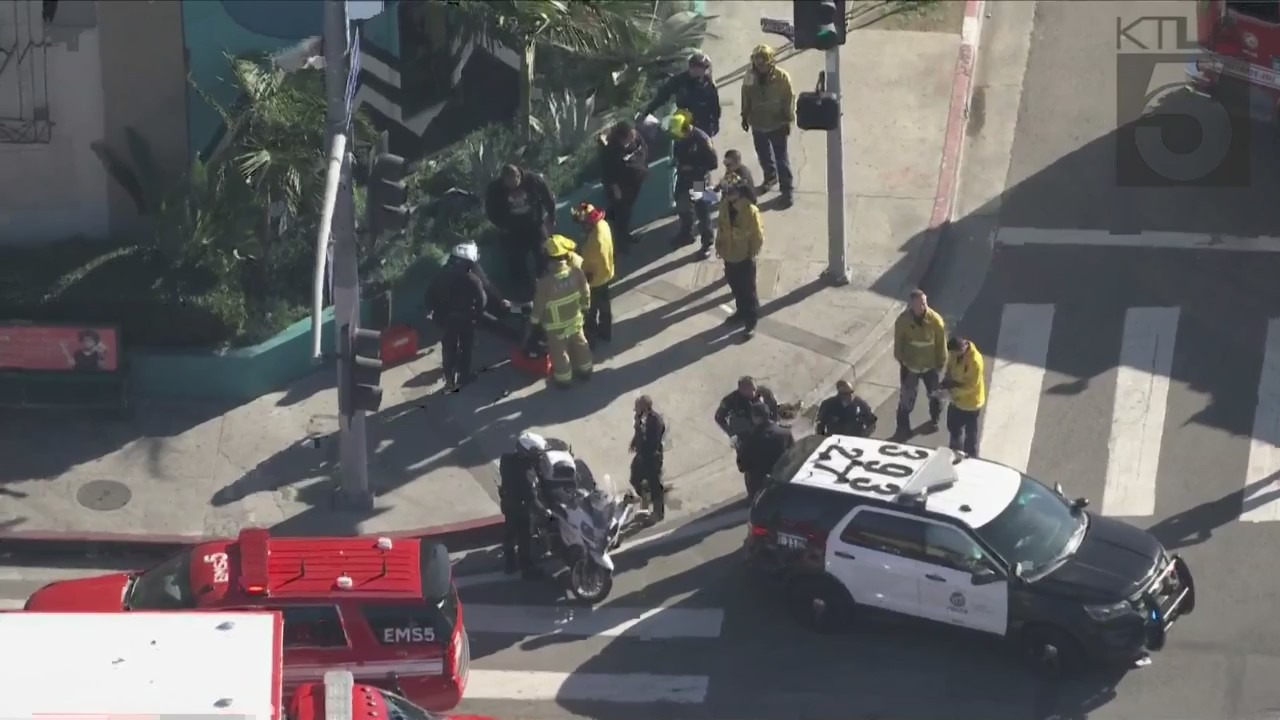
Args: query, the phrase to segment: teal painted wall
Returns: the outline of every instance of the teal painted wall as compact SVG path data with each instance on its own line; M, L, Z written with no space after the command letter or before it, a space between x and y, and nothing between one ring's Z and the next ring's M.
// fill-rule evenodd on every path
M311 320L307 319L298 322L276 337L256 346L225 351L161 352L138 348L130 356L130 382L135 396L155 399L247 401L280 389L314 371L321 364L311 358ZM668 215L670 210L670 189L674 176L669 160L665 158L654 163L635 207L634 222L638 227ZM425 264L411 270L393 289L393 323L419 325L425 314L423 295L435 268ZM562 228L574 227L568 212L575 205L582 202L604 203L603 187L597 184L567 195L558 206L558 222ZM489 248L483 251L482 261L497 281L506 274L497 251ZM323 326L323 349L327 354L334 350L334 324L331 312L327 312ZM362 321L369 322L369 302L362 303Z

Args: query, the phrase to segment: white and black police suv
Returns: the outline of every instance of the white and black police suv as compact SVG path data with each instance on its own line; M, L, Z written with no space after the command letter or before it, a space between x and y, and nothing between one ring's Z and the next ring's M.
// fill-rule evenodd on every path
M799 441L774 469L773 481L752 506L746 549L750 564L783 581L789 606L801 622L824 633L841 629L860 611L886 611L1016 640L1036 660L1055 670L1082 667L1086 662L1147 664L1149 651L1160 649L1173 622L1194 610L1196 599L1192 576L1182 558L1168 554L1155 537L1140 528L1086 511L1087 499L1067 500L1060 485L1053 489L1009 467L951 452L864 438L810 436Z

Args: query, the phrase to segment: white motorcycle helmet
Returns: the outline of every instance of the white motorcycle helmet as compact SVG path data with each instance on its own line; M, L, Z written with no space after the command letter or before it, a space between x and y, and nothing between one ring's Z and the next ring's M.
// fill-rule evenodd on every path
M529 455L546 453L547 448L547 441L540 435L530 432L522 432L517 439L517 448L522 452Z
M473 242L465 242L454 246L451 251L452 256L468 260L472 262L477 262L479 253L477 244Z

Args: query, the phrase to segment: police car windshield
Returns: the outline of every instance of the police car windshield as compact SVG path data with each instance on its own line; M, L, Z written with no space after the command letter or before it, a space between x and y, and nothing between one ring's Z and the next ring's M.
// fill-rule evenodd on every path
M400 696L385 690L380 690L386 704L388 720L443 720L443 716L437 715L421 708Z
M194 608L195 604L190 585L190 552L184 552L154 567L135 576L126 599L126 608L134 610L174 610Z
M1061 560L1073 553L1082 538L1086 520L1084 514L1073 513L1068 502L1056 493L1035 480L1023 475L1016 495L1010 504L990 522L976 530L977 534L1011 566L1021 564L1024 576L1033 577L1049 570Z

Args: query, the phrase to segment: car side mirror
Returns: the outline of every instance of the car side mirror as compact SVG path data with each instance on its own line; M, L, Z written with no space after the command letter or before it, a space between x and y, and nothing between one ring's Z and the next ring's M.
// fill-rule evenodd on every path
M990 569L983 569L976 572L971 575L971 583L975 586L981 586L991 584L999 581L1000 577L997 573Z
M1083 509L1089 505L1089 500L1085 497L1079 497L1072 501L1071 506L1074 511L1079 511Z

